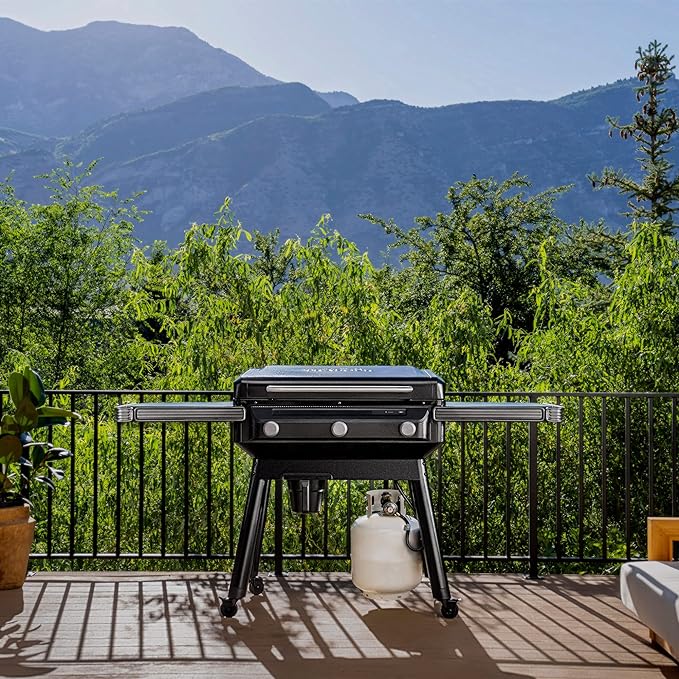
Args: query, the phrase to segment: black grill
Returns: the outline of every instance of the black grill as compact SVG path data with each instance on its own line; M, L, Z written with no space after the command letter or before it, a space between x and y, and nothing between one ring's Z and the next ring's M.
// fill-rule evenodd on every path
M236 614L238 601L244 596L249 582L251 593L261 594L264 582L257 576L270 486L273 479L288 480L292 511L310 512L319 511L329 479L407 480L414 509L421 526L424 562L434 598L441 602L444 618L457 615L457 599L451 598L438 542L423 460L444 442L444 422L498 422L502 421L553 422L561 421L561 406L532 403L444 403L444 382L432 372L408 366L271 366L248 370L236 380L233 402L132 404L118 407L118 421L228 421L233 423L234 441L254 458L244 516L228 594L220 609L227 618Z

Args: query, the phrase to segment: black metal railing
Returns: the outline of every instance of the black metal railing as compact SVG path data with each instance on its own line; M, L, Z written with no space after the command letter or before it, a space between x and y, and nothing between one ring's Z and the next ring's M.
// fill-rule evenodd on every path
M556 402L564 406L564 422L557 425L512 423L447 425L447 443L427 461L437 526L445 559L458 565L480 562L488 567L526 570L534 578L541 567L598 567L644 556L646 516L677 514L677 393L449 393L449 400L496 400ZM162 391L50 391L49 402L83 412L84 420L67 428L55 427L46 432L47 439L70 448L75 455L66 463L67 480L45 494L33 492L34 513L38 519L33 558L48 560L116 559L139 564L153 560L220 560L233 559L251 460L234 445L228 423L119 425L115 420L115 404L134 401L228 400L230 392ZM272 560L275 573L287 567L320 568L324 562L349 560L350 526L363 509L363 494L374 484L359 481L332 481L321 514L307 517L290 513L282 482L275 482L264 541L264 558ZM0 417L7 406L7 393L0 393Z

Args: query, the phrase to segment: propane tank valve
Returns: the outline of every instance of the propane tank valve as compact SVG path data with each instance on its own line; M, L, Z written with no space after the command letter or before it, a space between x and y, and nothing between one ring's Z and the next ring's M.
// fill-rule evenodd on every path
M393 501L390 493L382 493L381 500L382 512L388 516L392 516L398 513L399 509L398 504Z

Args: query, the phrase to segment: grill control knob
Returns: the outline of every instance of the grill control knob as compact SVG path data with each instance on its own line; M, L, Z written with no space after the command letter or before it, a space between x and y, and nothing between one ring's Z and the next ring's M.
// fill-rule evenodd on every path
M346 423L342 421L335 421L331 426L331 432L333 436L338 437L342 437L346 435L348 431L348 427Z
M414 436L417 430L416 426L413 422L409 421L405 421L400 424L399 430L402 436L406 437L410 437Z
M273 421L268 421L263 424L262 430L265 436L271 438L277 436L279 432L279 426L277 422Z

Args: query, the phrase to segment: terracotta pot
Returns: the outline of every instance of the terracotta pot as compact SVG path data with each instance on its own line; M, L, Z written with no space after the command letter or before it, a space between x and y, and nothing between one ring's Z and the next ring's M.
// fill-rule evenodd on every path
M33 539L35 519L29 516L29 506L20 506L0 508L0 590L21 588L26 578L29 556Z

